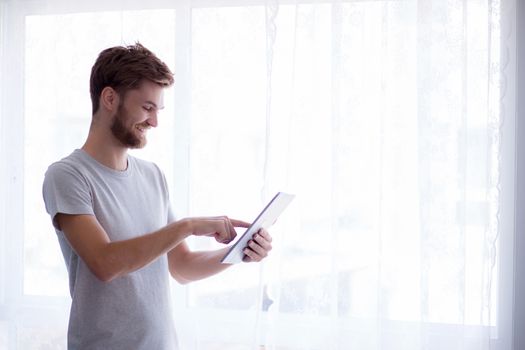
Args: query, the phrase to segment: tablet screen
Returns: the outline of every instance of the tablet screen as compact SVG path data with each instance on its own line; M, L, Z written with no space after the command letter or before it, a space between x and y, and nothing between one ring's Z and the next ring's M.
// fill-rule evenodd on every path
M231 264L242 262L244 255L243 251L246 246L248 241L252 238L253 234L257 232L261 228L269 228L276 221L278 217L295 197L294 195L282 192L278 192L266 206L238 240L229 250L223 258L220 263Z

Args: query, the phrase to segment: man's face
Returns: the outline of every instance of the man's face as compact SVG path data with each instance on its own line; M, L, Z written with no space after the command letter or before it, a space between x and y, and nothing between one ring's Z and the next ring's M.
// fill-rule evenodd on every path
M158 110L163 108L163 88L154 83L145 80L138 89L128 91L120 102L118 109L113 118L111 126L111 132L120 143L129 148L143 148L147 142L146 134L148 129L157 126L157 118Z

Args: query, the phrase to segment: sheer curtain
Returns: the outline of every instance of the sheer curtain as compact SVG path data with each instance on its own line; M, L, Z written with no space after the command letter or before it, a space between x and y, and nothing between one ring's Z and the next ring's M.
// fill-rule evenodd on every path
M515 0L268 1L150 1L147 6L138 1L81 3L58 1L1 1L0 83L1 178L0 349L64 349L69 304L66 274L60 252L41 199L40 186L47 165L81 146L89 126L88 72L98 52L108 46L141 41L175 69L176 86L165 94L166 108L147 148L134 154L157 162L168 176L177 217L224 214L250 221L277 191L293 192L297 197L271 230L275 247L264 264L242 264L212 278L185 286L173 285L173 313L183 349L459 349L512 349L513 285L515 115L514 110L515 42ZM193 249L211 249L219 246L205 239L190 239Z

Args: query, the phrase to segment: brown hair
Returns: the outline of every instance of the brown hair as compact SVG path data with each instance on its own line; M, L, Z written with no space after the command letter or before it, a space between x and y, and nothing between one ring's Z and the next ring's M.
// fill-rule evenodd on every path
M138 88L143 80L148 80L161 86L166 87L171 86L174 81L173 74L165 63L158 58L150 51L138 42L134 45L124 46L117 46L103 50L99 55L91 71L90 84L90 92L92 103L92 113L95 114L99 108L99 101L102 90L106 87L112 87L122 98L127 91Z

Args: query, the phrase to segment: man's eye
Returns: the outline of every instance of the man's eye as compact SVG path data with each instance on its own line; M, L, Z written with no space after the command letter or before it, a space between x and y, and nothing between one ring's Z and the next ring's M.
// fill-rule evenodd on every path
M152 111L153 107L149 106L145 106L144 108L143 106L143 109L149 112Z

